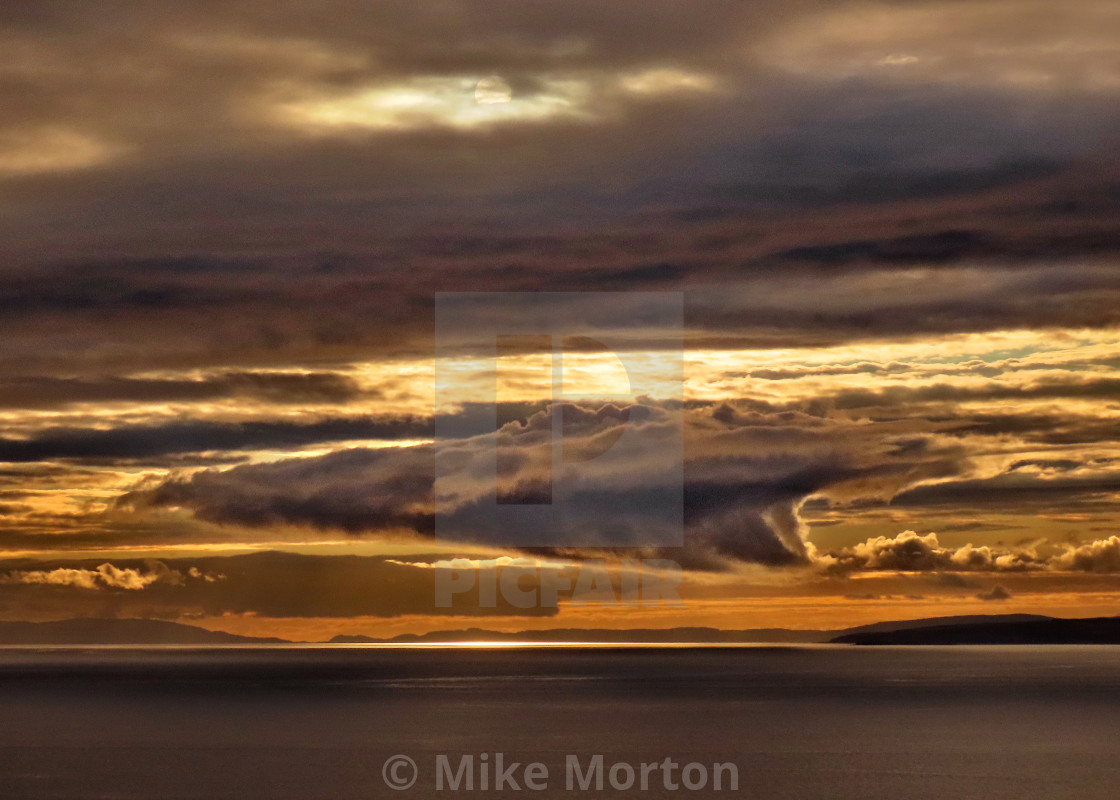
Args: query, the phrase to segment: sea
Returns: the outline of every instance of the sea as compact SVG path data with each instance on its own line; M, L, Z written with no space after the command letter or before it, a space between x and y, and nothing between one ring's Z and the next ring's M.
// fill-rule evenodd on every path
M1064 646L1021 647L693 646L352 646L309 647L103 648L0 648L0 798L170 798L310 800L446 797L744 797L762 800L1004 800L1113 799L1120 795L1120 647Z

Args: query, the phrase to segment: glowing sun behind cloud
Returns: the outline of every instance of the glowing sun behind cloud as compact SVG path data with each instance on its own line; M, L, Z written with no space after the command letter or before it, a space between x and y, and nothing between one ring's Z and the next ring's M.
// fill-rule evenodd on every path
M481 79L477 84L475 90L475 99L478 104L485 105L502 104L512 102L512 90L509 84L499 75Z
M539 91L514 98L508 83L497 77L451 76L413 78L397 84L373 87L338 97L309 99L286 104L281 107L281 118L286 122L305 129L407 129L427 127L446 127L466 129L503 122L542 120L555 117L581 115L588 91L587 86L579 80L544 80Z

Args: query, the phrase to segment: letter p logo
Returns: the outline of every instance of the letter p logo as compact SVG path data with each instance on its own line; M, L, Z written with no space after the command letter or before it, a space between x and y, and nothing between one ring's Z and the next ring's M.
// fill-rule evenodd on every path
M563 293L441 293L436 296L435 532L438 539L517 547L552 546L612 547L679 546L683 539L683 305L680 293Z

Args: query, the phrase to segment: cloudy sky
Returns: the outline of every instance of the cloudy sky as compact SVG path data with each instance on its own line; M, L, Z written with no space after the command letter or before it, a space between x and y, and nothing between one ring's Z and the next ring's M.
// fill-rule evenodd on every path
M898 0L894 2L691 0L416 2L58 2L0 3L0 616L11 620L107 615L173 618L224 630L312 638L466 627L835 627L885 619L999 611L1111 615L1120 599L1120 101L1120 7L1105 0ZM617 383L609 354L584 346L565 360L564 453L596 449L627 425L656 445L588 473L581 523L602 548L519 548L517 535L485 543L470 512L481 489L460 482L442 529L434 489L438 418L464 421L453 447L465 458L504 447L502 490L529 501L551 480L539 456L553 406L547 367L525 342L498 354L498 417L477 431L479 398L435 396L436 293L583 292L570 318L587 325L610 315L642 330L627 346L638 364L680 360L684 385ZM493 573L534 558L550 569L638 555L673 559L684 567L683 606L433 607L433 577L450 562ZM650 508L668 430L683 453L683 546L664 546ZM633 298L652 292L683 299L683 327L674 338L645 319ZM496 373L463 338L454 366L484 383Z

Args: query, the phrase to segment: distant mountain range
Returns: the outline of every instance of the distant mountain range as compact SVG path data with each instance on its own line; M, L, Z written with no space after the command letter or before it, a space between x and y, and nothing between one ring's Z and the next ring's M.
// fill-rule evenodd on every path
M406 634L387 639L356 635L340 635L331 639L331 643L379 643L386 644L480 642L520 642L543 643L565 642L602 643L830 643L847 636L881 634L897 631L958 624L991 623L1018 623L1053 619L1042 616L1019 614L990 616L986 615L946 617L886 622L838 630L803 630L776 628L736 630L724 630L706 627L683 627L664 629L549 629L506 633L476 628L420 634Z
M0 645L95 645L112 644L135 645L188 645L269 644L286 643L283 639L249 637L204 629L199 627L166 621L140 619L82 618L44 622L0 622Z
M943 617L878 623L841 630L797 630L776 628L735 630L695 627L663 629L554 629L506 633L476 628L405 635L382 639L358 635L333 637L331 644L429 644L470 642L535 643L557 643L570 642L611 644L706 643L761 643L780 644L835 643L859 645L964 644L1120 644L1120 617L1065 619L1023 614ZM0 622L0 645L230 645L293 644L283 639L241 636L168 621L133 619L99 619L90 618L43 622Z
M1111 617L1076 619L1061 619L1042 617L1023 620L1007 620L997 617L987 620L928 625L891 630L849 632L831 639L836 643L863 645L956 645L963 644L986 645L1089 644L1120 644L1120 617Z
M475 628L419 634L403 634L387 640L358 635L352 636L342 635L331 638L330 643L369 643L412 644L477 642L528 643L561 643L568 642L613 644L618 643L646 644L651 643L817 643L825 641L841 632L834 631L775 629L725 630L705 627L680 627L667 629L557 629L535 630L509 633Z

